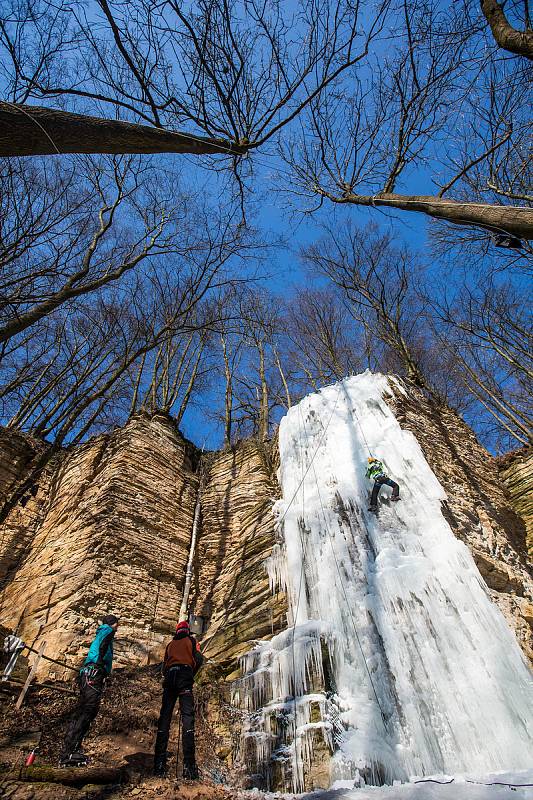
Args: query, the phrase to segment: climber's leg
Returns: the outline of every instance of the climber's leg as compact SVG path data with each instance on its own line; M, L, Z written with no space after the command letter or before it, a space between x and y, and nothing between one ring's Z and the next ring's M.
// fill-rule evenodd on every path
M166 770L167 748L171 721L173 712L177 697L177 690L170 686L164 686L162 702L158 724L154 753L154 773L161 776L165 774Z
M195 780L199 777L195 759L195 719L194 700L192 688L181 692L179 697L182 720L183 767L183 777Z
M393 489L392 493L391 500L396 501L400 499L399 494L399 486L396 482L389 478L382 480L381 482L389 486Z
M85 760L80 751L82 742L98 713L105 681L105 674L101 669L85 669L80 676L80 694L78 704L67 729L60 763L67 764L74 760L78 762ZM72 754L77 754L77 759L72 759Z
M373 511L377 511L377 502L379 493L383 480L379 478L375 480L372 492L371 498L370 505L368 510Z

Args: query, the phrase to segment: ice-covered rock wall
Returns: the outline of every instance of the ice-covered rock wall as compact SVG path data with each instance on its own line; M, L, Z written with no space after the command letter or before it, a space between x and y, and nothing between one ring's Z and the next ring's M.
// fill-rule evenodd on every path
M280 480L284 497L278 504L280 543L269 564L272 585L286 589L290 610L288 629L253 649L243 663L244 676L236 688L236 700L249 711L244 737L246 757L260 771L268 761L297 789L306 785L313 747L326 748L331 755L329 780L360 776L368 783L390 782L410 776L530 767L533 750L533 690L530 669L502 613L492 601L468 548L453 533L440 508L445 495L412 433L402 429L383 397L390 389L387 377L365 373L313 394L291 409L280 425ZM369 453L382 460L389 474L400 483L402 502L391 505L389 488L383 488L377 517L367 510L371 485L364 477Z

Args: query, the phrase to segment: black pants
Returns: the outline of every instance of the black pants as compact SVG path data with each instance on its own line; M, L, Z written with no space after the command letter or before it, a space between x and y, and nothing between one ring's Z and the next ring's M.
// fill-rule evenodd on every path
M377 505L377 501L380 489L382 485L387 485L393 488L392 497L397 497L399 494L399 485L395 482L389 478L384 476L376 478L372 492L371 499L371 506Z
M178 698L182 720L182 735L183 757L184 764L195 764L195 750L194 723L195 719L193 689L193 672L191 667L184 665L170 669L163 683L163 695L155 746L155 758L160 757L166 754L173 711Z
M105 683L105 672L100 668L95 668L81 673L79 681L80 685L80 694L77 707L67 728L62 755L67 756L78 750L98 712Z

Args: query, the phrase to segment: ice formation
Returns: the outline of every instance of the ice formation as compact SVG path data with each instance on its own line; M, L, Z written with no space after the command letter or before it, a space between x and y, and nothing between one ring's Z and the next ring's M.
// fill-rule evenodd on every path
M533 751L533 698L531 672L500 610L493 604L467 547L455 538L440 509L444 493L412 433L402 429L383 397L390 389L387 377L366 372L310 395L290 410L280 425L280 481L284 498L277 504L281 539L269 563L271 585L286 590L289 604L288 629L255 647L245 658L235 700L248 711L244 735L247 762L264 774L279 769L287 787L300 791L317 745L330 752L330 781L357 777L365 784L390 783L416 776L530 768ZM383 462L389 474L400 483L402 502L389 504L390 488L382 488L379 516L367 512L370 484L365 475L369 451Z

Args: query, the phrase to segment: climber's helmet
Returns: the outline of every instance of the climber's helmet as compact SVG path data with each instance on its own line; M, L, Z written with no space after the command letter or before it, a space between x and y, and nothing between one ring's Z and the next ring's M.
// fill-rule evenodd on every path
M176 629L176 633L190 633L190 627L188 622L186 621L182 621L177 624Z
M369 457L368 460L369 463L376 461L377 459L373 457Z

